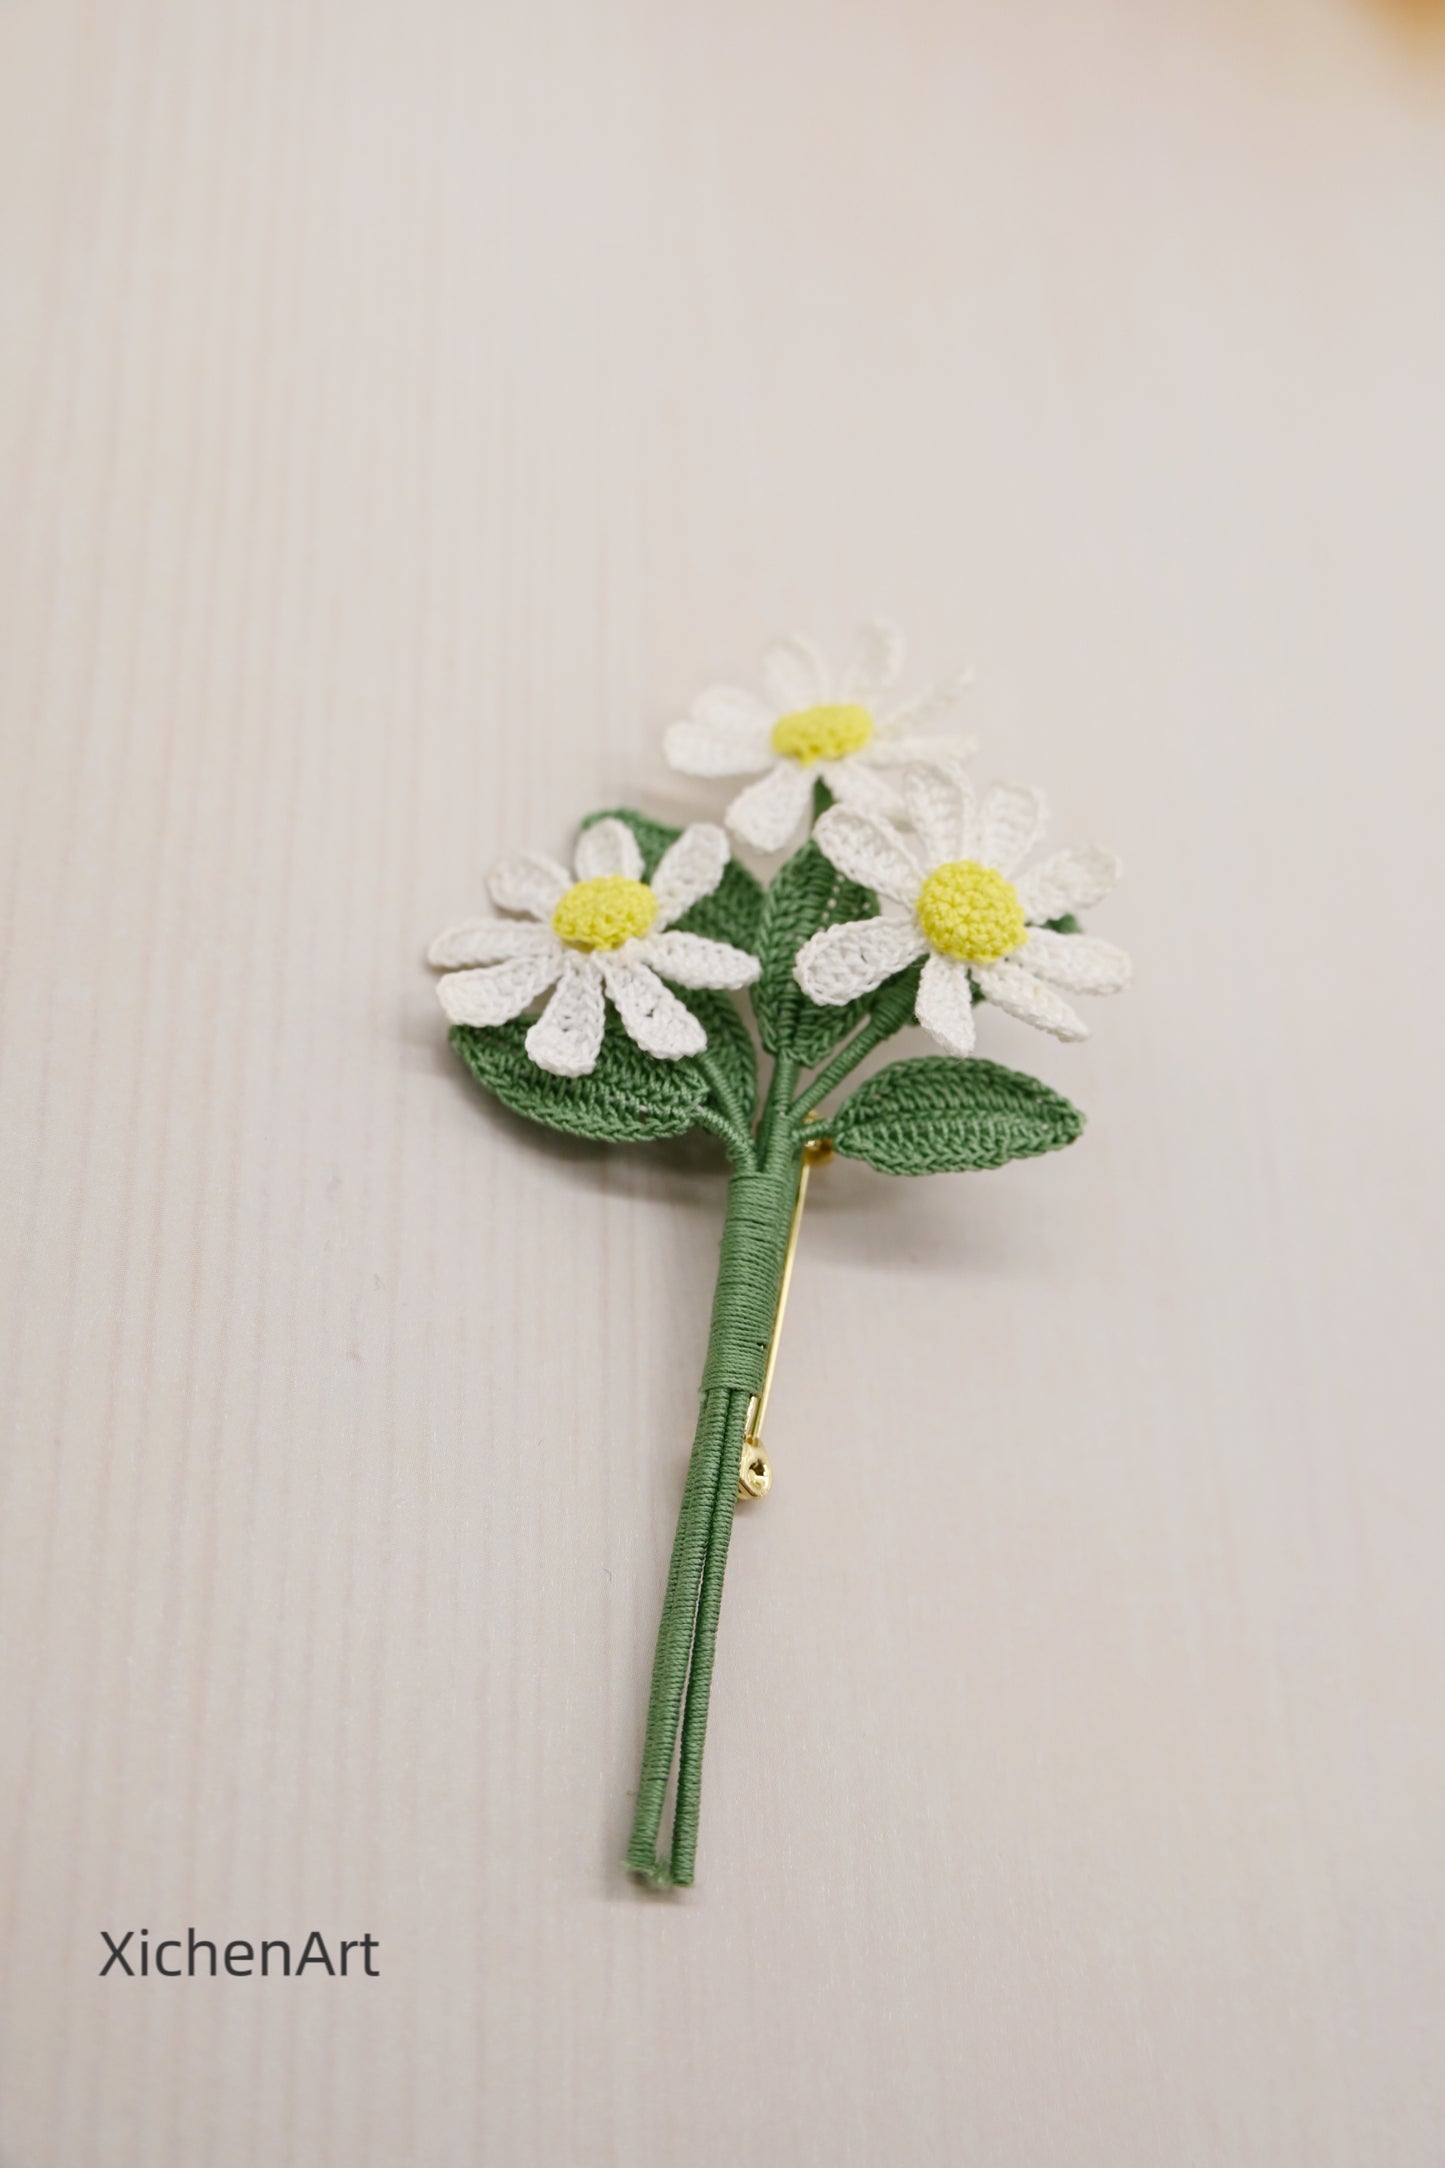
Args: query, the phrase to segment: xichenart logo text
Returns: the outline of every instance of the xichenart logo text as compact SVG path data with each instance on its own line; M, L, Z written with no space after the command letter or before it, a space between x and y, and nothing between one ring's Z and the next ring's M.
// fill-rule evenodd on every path
M297 1949L294 1965L292 1941L276 1937L256 1944L242 1938L219 1943L188 1929L185 1937L166 1937L152 1943L149 1929L129 1930L117 1937L105 1930L99 1931L108 1953L98 1975L103 1978L113 1973L130 1978L162 1977L172 1979L223 1974L233 1977L299 1977L309 1970L335 1977L380 1977L372 1958L379 1949L378 1939L371 1934L329 1943L321 1930L312 1929Z

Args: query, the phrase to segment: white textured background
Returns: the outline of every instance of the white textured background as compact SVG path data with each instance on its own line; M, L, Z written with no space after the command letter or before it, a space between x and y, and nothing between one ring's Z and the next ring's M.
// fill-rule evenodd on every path
M1438 2168L1445 2142L1445 1497L1438 1406L1445 369L1445 51L1425 15L1348 0L734 0L5 0L0 7L0 674L4 712L0 1627L0 2160L5 2168L638 2168L979 2163L981 2168ZM721 1186L707 1146L611 1155L544 1139L491 1112L452 1069L420 951L506 846L562 847L577 813L618 799L715 809L663 775L658 733L708 676L747 674L769 634L798 622L834 644L877 607L908 622L922 669L976 664L971 720L998 769L1049 783L1058 833L1118 845L1129 880L1098 926L1138 952L1139 987L1067 1050L994 1017L984 1050L1062 1084L1092 1117L1074 1152L991 1176L906 1185L839 1165L816 1183L771 1431L775 1494L739 1523L724 1613L696 1894L650 1902L619 1877L653 1636L706 1326ZM378 1982L99 1982L101 1926L381 1937Z

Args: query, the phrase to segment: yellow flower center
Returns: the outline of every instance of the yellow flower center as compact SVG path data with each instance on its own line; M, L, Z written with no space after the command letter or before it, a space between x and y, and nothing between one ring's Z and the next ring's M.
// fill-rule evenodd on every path
M979 964L993 962L1020 946L1026 937L1027 925L1014 885L997 871L970 859L941 864L925 881L916 906L919 923L933 948L945 955Z
M552 928L562 940L581 950L610 950L646 933L656 919L658 904L649 885L621 875L606 875L575 883L558 902L552 915Z
M874 721L869 711L861 705L849 703L816 706L783 715L772 728L771 741L774 751L804 765L843 759L859 751L874 735Z

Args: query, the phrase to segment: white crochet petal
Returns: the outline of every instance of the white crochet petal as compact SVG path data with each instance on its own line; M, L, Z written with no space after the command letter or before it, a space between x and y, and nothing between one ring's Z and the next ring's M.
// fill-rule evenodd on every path
M1116 945L1087 934L1069 935L1041 928L1031 930L1023 946L1013 953L1011 960L1053 986L1080 993L1111 994L1123 990L1132 978L1132 960Z
M724 829L713 823L696 823L688 827L666 850L652 877L650 884L658 906L657 925L662 928L671 924L691 906L717 889L731 854Z
M665 985L647 965L627 953L632 943L619 950L599 953L598 961L608 992L629 1035L645 1051L661 1059L675 1059L701 1052L707 1044L705 1030L696 1016Z
M968 966L965 962L933 953L923 967L916 1006L917 1020L948 1052L963 1057L972 1053L975 1041L974 1001Z
M773 646L764 659L762 674L766 695L780 714L819 705L827 699L827 673L823 659L815 646L802 635L793 635Z
M808 771L792 760L783 760L760 780L744 789L728 808L725 818L735 833L758 850L771 853L783 848L806 818L811 798L812 780Z
M910 906L915 903L923 883L920 871L894 828L884 822L846 806L834 806L823 813L814 830L814 838L828 860L848 878L897 902Z
M896 739L900 737L927 737L953 713L967 681L960 676L929 687L898 707L891 707L874 718L879 739ZM965 741L944 735L941 743L957 749ZM957 759L965 759L961 751Z
M875 919L851 922L815 933L801 948L795 961L795 978L811 999L825 1005L839 1005L871 991L926 951L927 943L912 919Z
M739 728L693 718L673 723L664 734L664 754L670 766L682 773L701 778L757 773L769 766L773 758L765 716L760 726Z
M1064 849L1019 875L1015 886L1027 920L1038 922L1094 907L1110 893L1122 870L1121 861L1113 853L1095 845L1081 849Z
M521 1013L531 1000L560 978L567 954L560 941L554 941L550 948L482 969L456 971L442 978L436 986L442 1009L453 1023L475 1026L498 1025Z
M503 862L490 874L489 885L494 900L501 909L527 913L536 919L549 921L557 903L572 885L572 876L554 860L542 854L522 853Z
M627 955L645 963L676 984L691 988L734 989L753 983L762 969L758 959L728 943L684 932L666 931L636 939L628 945Z
M427 951L427 960L434 966L445 969L491 965L529 954L537 954L555 945L557 939L550 927L530 920L489 918L464 922L438 935Z
M985 797L980 814L977 857L985 864L1010 876L1039 840L1048 814L1043 792L1031 786L1002 784L994 786Z
M610 876L620 876L636 881L642 880L643 858L636 837L626 823L614 818L606 818L591 824L580 835L574 857L576 876L581 881Z
M757 694L744 688L726 685L712 685L699 693L692 704L692 715L697 721L722 730L766 735L775 719L775 713Z
M887 620L875 620L861 629L841 679L839 690L842 699L870 706L896 683L902 671L905 651L904 635L898 626Z
M525 1046L530 1059L539 1067L557 1076L576 1077L592 1073L603 1039L605 1008L602 976L593 958L569 952L560 982L541 1015L526 1035Z
M975 796L971 782L960 766L912 766L904 772L903 787L906 815L921 843L924 862L930 869L967 856L975 821Z
M876 720L881 731L930 731L951 714L973 683L973 670L957 670L945 679L939 679L896 707L892 707Z
M867 762L866 749L862 753L834 762L819 762L817 772L837 800L863 813L885 820L902 819L904 811L903 797L894 776Z
M961 764L977 752L977 740L969 736L947 737L894 729L890 726L880 726L874 737L858 757L879 766L892 767L908 764L947 766Z
M1085 1024L1057 993L1014 961L1006 959L993 965L973 967L973 976L981 991L1002 1010L1022 1021L1036 1025L1064 1040L1079 1040L1089 1036Z

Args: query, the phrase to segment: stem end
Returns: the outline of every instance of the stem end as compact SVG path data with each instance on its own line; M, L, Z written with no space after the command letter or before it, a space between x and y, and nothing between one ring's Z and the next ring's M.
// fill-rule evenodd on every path
M622 1864L625 1870L654 1890L663 1891L673 1887L674 1883L669 1860L659 1859L652 1851L642 1854L630 1850Z

